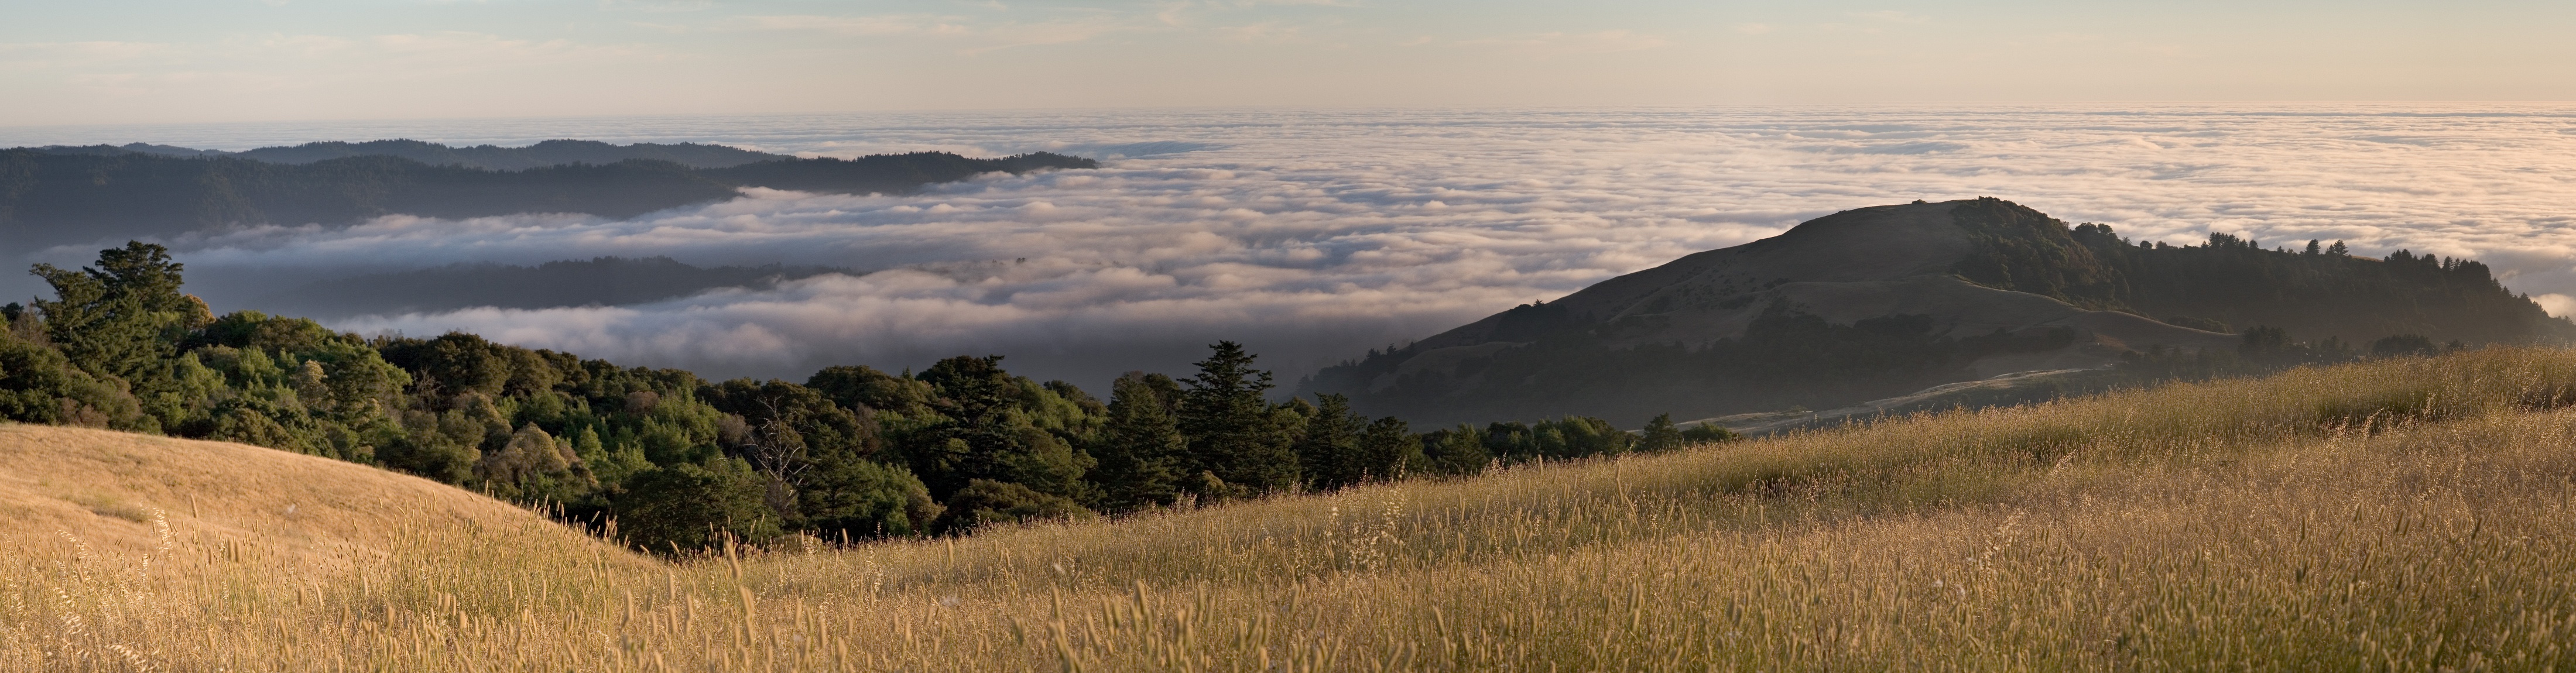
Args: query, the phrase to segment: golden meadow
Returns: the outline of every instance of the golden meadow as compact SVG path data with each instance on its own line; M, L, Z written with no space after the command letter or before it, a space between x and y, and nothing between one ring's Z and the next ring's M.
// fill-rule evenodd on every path
M1458 481L1411 481L1100 522L989 530L970 537L855 545L791 544L667 563L628 553L523 513L337 527L337 538L221 526L223 506L271 512L293 485L208 500L181 487L81 497L77 475L9 475L89 503L55 530L19 531L0 571L0 671L582 671L985 670L1149 671L2067 669L2531 670L2576 667L2576 400L2576 352L2495 348L2437 358L2395 359L2015 408L1935 415L1622 459L1525 466ZM138 483L179 483L136 467L114 472ZM131 436L61 429L75 444ZM346 502L303 525L367 508ZM413 493L398 503L465 502Z

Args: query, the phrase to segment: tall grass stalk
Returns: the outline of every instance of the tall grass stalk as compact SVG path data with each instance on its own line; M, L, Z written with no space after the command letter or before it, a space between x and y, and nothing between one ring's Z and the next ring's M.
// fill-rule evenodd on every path
M2576 667L2576 411L2576 352L2498 349L2431 359L2400 359L1998 410L1930 415L1651 456L1519 467L1461 481L1396 483L1113 521L991 530L961 539L732 551L672 564L648 561L528 518L519 529L447 524L391 532L384 543L320 561L271 553L261 542L210 544L181 527L148 554L100 554L69 533L48 546L10 551L0 573L0 670L1066 670L1109 671L2299 668L2536 669Z

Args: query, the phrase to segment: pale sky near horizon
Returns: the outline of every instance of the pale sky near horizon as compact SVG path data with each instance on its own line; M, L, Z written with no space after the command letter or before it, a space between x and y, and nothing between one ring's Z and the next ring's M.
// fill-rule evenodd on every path
M451 1L189 0L73 3L9 0L0 12L0 126L650 114L746 114L827 111L1216 106L1542 106L2049 102L2053 101L2576 100L2576 3L2219 2L2087 3L1990 1L1817 3L1386 0L1068 1L525 0Z

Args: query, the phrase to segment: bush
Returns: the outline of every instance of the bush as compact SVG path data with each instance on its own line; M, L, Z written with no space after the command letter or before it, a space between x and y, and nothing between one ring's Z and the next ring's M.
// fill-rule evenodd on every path
M1020 484L974 479L966 487L951 495L946 504L946 512L935 527L938 532L950 534L965 533L986 525L1035 519L1088 519L1095 515L1069 498L1041 493Z
M675 554L708 548L728 536L750 543L765 542L779 533L779 523L764 502L766 488L748 465L737 460L715 460L705 466L684 463L647 471L633 477L626 492L615 499L612 508L621 525L620 534L628 544L658 553Z
M822 469L822 474L811 476L809 487L799 493L799 505L807 519L805 529L819 537L857 539L885 536L910 536L928 533L943 511L920 479L903 467L864 461L852 461Z

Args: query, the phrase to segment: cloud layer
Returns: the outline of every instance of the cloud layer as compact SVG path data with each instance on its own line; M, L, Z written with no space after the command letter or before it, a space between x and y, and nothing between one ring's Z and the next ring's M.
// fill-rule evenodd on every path
M1096 386L1125 369L1181 371L1214 339L1245 340L1285 377L1693 252L1751 241L1835 210L1905 201L2001 196L2075 222L2108 222L2128 236L2188 243L2215 231L2250 235L2270 246L2339 239L2370 255L2399 248L2490 260L2517 291L2575 296L2576 109L2564 107L2047 107L1950 111L1887 109L1448 111L1200 111L489 121L334 127L162 127L154 137L48 138L47 142L146 140L220 147L399 135L439 141L520 144L553 136L629 141L720 141L763 150L842 156L933 148L988 155L1047 149L1115 157L1102 170L979 179L905 197L820 196L754 189L735 201L615 222L557 215L448 221L396 217L344 231L280 228L178 242L193 270L430 266L458 261L534 262L599 255L669 255L694 264L795 263L886 270L860 277L824 276L760 292L724 292L645 306L368 317L338 327L425 335L455 329L627 363L688 367L709 375L801 376L828 363L916 368L944 355L1002 353L1015 371Z

